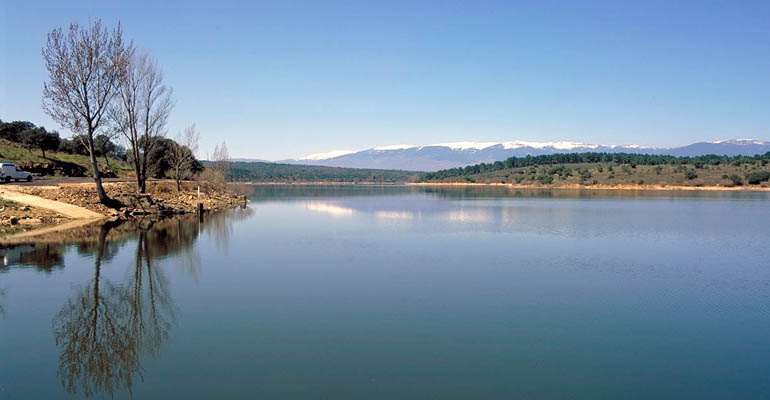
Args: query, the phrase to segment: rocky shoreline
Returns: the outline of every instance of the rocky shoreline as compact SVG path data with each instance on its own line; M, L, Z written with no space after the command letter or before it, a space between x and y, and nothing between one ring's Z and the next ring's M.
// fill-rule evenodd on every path
M146 216L150 215L165 216L196 213L199 199L198 190L200 186L200 200L205 211L216 211L234 207L246 203L246 198L232 189L203 182L184 182L181 191L177 191L175 183L170 181L149 181L147 194L138 193L133 182L116 182L103 184L107 194L121 204L118 208L107 207L99 202L94 185L90 183L66 183L37 186L7 185L8 189L22 193L86 208L106 217L128 219L134 216ZM39 212L45 213L46 209Z

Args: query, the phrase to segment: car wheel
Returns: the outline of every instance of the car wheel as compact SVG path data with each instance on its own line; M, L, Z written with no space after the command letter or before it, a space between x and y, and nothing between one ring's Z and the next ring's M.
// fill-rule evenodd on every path
M28 176L27 176L26 180L27 182L31 182L32 180L32 176L30 175Z
M5 177L5 181L6 183L10 183L11 181L11 177Z

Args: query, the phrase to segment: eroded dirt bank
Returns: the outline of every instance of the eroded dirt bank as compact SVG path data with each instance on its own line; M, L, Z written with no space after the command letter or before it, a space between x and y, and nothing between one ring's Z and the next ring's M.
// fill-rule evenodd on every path
M93 183L64 183L41 186L31 186L9 185L3 187L10 190L82 207L107 217L114 216L146 215L157 214L176 214L195 213L198 202L198 182L184 182L181 191L177 191L175 183L170 181L154 181L148 183L147 194L138 193L135 184L128 182L105 183L105 190L110 197L118 201L121 205L116 208L107 207L99 202ZM206 210L213 211L232 207L244 203L244 197L233 190L220 186L204 183L200 183L200 200Z

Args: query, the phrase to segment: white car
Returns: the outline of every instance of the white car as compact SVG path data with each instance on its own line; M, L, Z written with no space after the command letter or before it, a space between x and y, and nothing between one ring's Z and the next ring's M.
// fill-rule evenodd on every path
M16 181L25 180L28 182L32 181L32 177L31 173L22 170L12 163L2 162L4 163L0 163L0 179L7 183L11 182L12 179Z

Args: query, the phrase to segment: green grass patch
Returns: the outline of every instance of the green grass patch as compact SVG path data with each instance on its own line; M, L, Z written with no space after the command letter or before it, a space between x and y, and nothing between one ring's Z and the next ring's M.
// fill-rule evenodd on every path
M51 151L46 151L46 158L43 158L42 153L39 149L34 149L30 150L10 141L4 140L0 140L0 161L11 162L26 170L30 170L33 165L38 164L66 166L68 164L74 164L83 168L86 172L86 176L90 175L91 167L90 157L83 155ZM113 173L117 176L123 177L132 172L132 167L126 162L121 160L109 159L109 166L106 165L103 156L98 159L100 171L104 173ZM57 167L54 172L46 175L54 176L58 173L61 177L61 171L68 168L61 167Z

